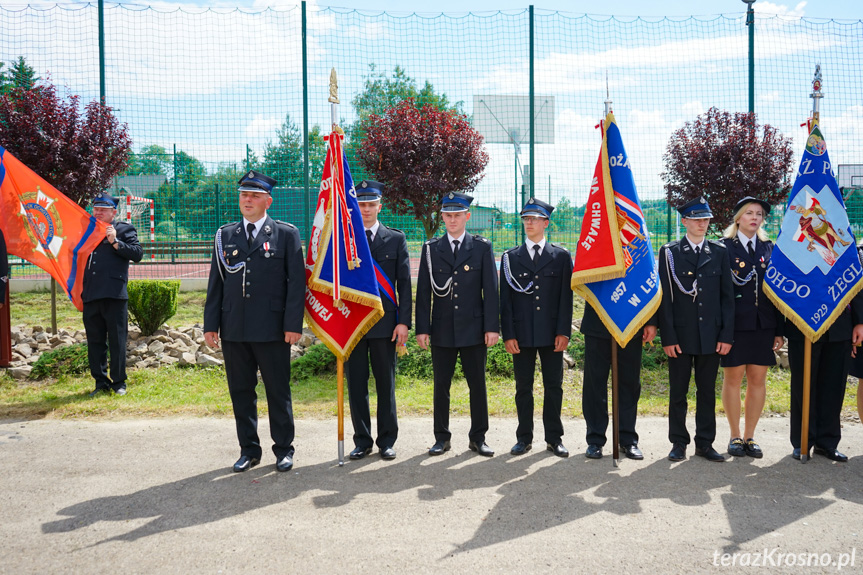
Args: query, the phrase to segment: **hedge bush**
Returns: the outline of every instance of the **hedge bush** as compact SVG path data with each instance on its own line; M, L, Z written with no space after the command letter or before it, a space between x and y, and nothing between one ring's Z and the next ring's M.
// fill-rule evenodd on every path
M43 353L33 365L30 375L31 379L40 379L48 377L59 377L63 375L81 375L89 372L88 353L87 343L77 343L72 345L57 348Z
M150 336L157 330L169 319L177 313L178 297L180 285L180 280L135 280L128 283L128 308L132 323L139 327L143 336Z

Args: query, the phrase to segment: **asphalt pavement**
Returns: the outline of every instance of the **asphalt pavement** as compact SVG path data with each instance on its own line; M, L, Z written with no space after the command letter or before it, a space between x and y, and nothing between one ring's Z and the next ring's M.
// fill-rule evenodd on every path
M266 450L261 466L235 475L229 468L239 454L231 418L0 421L0 509L1 573L484 573L491 572L550 573L851 572L863 572L863 426L845 422L841 449L852 458L843 465L818 456L804 465L791 459L787 418L767 417L759 425L758 440L765 452L764 459L741 458L718 464L693 456L681 463L668 462L667 421L662 418L642 418L638 424L645 461L621 460L618 468L613 466L608 445L603 460L584 459L584 421L566 420L564 442L573 455L563 460L546 451L544 441L535 441L531 453L511 457L516 420L493 418L487 441L498 454L485 459L467 450L469 420L453 419L453 450L438 458L425 454L433 442L431 418L403 418L394 461L382 461L377 451L364 460L337 465L336 421L298 420L295 466L289 473L276 473L273 453ZM717 449L724 452L727 427L720 419ZM265 450L270 444L266 420L260 426ZM348 420L345 453L353 448Z

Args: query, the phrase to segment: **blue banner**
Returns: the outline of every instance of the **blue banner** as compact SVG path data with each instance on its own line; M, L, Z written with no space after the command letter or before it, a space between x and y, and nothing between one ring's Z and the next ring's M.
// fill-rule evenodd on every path
M863 286L863 272L845 207L818 123L813 122L793 188L788 200L780 231L765 276L763 291L786 316L813 342L818 340Z
M592 306L618 344L624 346L636 335L657 310L661 301L661 294L656 264L646 224L637 193L629 159L624 148L620 132L613 115L609 113L604 124L608 155L608 162L615 203L616 228L623 250L625 274L622 278L611 279L574 286L575 291Z

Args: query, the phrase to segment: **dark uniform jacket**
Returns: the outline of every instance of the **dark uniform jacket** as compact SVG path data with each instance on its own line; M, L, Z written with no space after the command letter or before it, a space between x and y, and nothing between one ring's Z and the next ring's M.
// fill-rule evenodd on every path
M764 276L773 248L773 242L756 240L755 257L751 257L736 235L732 238L722 238L727 249L733 276L737 280L734 284L735 302L735 310L734 327L736 331L752 331L764 329L774 329L776 336L782 336L784 331L784 318L762 290ZM753 279L741 286L736 284L745 280L754 268L758 279Z
M9 270L7 249L4 233L0 229L0 304L4 303L9 284Z
M553 346L557 335L569 337L571 333L573 298L571 287L572 263L569 252L563 248L547 242L535 266L525 244L507 251L504 256L508 259L511 278L524 289L533 281L530 294L521 293L513 289L508 282L502 261L500 276L500 308L502 335L504 341L516 339L520 347L542 347Z
M86 303L100 299L117 299L124 300L128 299L127 287L130 261L140 262L143 256L143 248L140 246L135 228L130 224L120 221L115 221L111 224L116 230L117 250L105 239L94 249L89 258L83 281L82 301Z
M583 317L579 330L582 334L608 340L612 339L610 333L591 304L586 303ZM658 312L647 321L645 325L654 326L658 326ZM642 331L637 332L630 341L640 341L643 328Z
M659 254L659 268L662 291L662 301L659 312L659 328L663 346L679 345L683 354L702 355L715 353L717 342L732 344L734 327L734 292L727 249L723 242L708 240L703 243L703 251L699 260L688 240L684 238L669 243L662 247ZM676 275L684 290L690 291L697 279L697 298L682 292L675 281L672 275ZM666 256L669 251L673 258L673 269Z
M222 267L215 251L212 259L204 315L204 332L219 332L222 340L242 342L284 341L284 332L302 332L305 291L305 271L299 234L293 225L274 220L267 216L253 242L249 245L242 221L226 224L217 233L221 235L223 253L229 266L245 261L245 268L231 274Z
M425 242L421 252L416 297L416 334L430 334L431 345L446 347L465 347L483 344L485 332L499 332L497 272L492 247L490 241L477 235L464 234L464 244L459 247L458 260L454 261L451 246L446 235ZM452 277L452 292L444 298L433 294L426 253L431 256L431 272L436 284L441 287Z
M385 314L366 334L366 338L391 338L396 325L400 323L410 328L412 316L412 291L410 271L410 263L405 234L399 230L390 228L380 224L370 247L372 256L392 284L397 297L398 309L397 314L395 307L387 297L381 294L381 298Z

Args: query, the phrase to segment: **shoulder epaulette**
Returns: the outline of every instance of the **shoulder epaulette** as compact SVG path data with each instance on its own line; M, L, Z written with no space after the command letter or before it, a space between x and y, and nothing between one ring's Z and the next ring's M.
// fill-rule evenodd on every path
M720 247L724 249L727 249L727 247L724 242L725 241L719 240L712 240L712 239L707 241L718 247Z
M238 225L239 222L230 222L221 226L219 229L224 229Z
M279 220L275 219L277 220L273 220L275 223L285 225L291 228L296 228L296 226L288 222L286 222Z
M473 237L476 240L482 241L488 244L490 244L490 240L478 234L474 234Z

